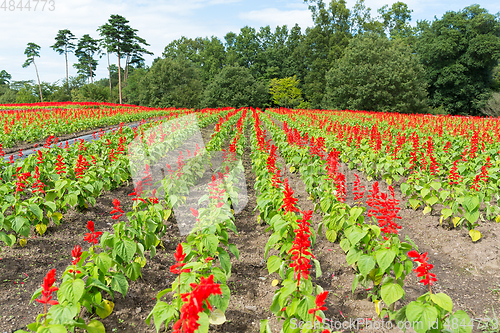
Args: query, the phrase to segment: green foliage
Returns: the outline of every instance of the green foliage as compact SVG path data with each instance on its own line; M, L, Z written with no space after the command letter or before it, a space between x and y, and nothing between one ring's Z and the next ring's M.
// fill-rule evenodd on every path
M202 85L200 70L192 63L186 60L157 59L144 77L139 81L139 96L134 96L133 99L143 105L154 107L180 107L195 108L199 105L203 88Z
M100 54L99 40L94 39L87 34L84 34L80 39L76 47L75 54L80 62L73 65L78 71L78 74L82 75L89 78L93 81L93 80L98 62L93 57Z
M73 89L71 93L73 101L80 102L109 102L109 88L104 86L91 83L84 85L78 89Z
M8 104L15 103L16 101L16 97L17 91L12 89L7 85L3 84L4 85L0 84L0 104Z
M39 54L40 46L34 43L30 42L27 46L24 52L24 54L28 57L22 66L24 68L25 68L32 64L34 62L34 58L40 56Z
M301 97L301 91L298 87L299 82L295 75L292 77L288 77L281 79L272 79L269 85L269 90L272 97L273 102L279 106L288 107L296 107L303 101Z
M449 11L440 19L420 25L422 31L416 43L416 50L426 68L429 85L430 104L435 107L443 105L449 114L453 115L462 114L479 115L489 97L492 86L492 70L497 64L498 55L500 51L500 21L478 5L472 5L458 12Z
M36 95L36 91L35 94L30 88L32 87L23 87L17 92L15 103L35 103L39 101L39 99Z
M10 81L11 77L12 79L11 75L4 70L3 70L1 71L0 72L0 85L8 85Z
M408 5L402 2L396 2L389 9L388 5L385 5L378 10L378 12L383 20L383 26L386 31L388 36L392 39L400 38L403 39L408 39L413 37L415 33L414 29L410 26L409 22L411 21L411 12L414 12L408 8Z
M248 106L261 107L269 101L269 96L266 88L264 84L255 80L249 69L238 66L227 66L218 74L205 90L202 105L205 107L223 107L227 106L240 107Z
M337 108L359 110L371 110L391 112L417 113L426 111L426 91L425 72L416 55L411 53L409 47L400 40L389 40L385 37L372 34L364 34L353 39L346 50L344 56L334 63L333 67L327 74L327 86L323 104L323 108Z

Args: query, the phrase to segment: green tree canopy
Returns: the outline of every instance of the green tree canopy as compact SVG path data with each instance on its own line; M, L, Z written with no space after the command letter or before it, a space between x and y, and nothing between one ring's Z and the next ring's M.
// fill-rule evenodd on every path
M327 74L327 84L323 107L359 110L369 110L393 112L416 113L426 111L426 89L425 72L416 55L412 54L408 46L401 40L388 40L386 37L374 34L364 34L353 39L345 51L344 56L334 63L333 67Z
M8 85L11 79L12 78L10 74L4 70L0 71L0 85Z
M93 78L95 75L96 69L98 62L94 57L99 56L100 52L100 47L98 39L94 39L87 34L85 34L79 39L75 52L75 54L80 62L73 65L78 71L78 73L91 80L91 83L93 83Z
M494 16L478 5L472 5L458 12L451 11L444 14L442 18L429 23L419 24L422 31L416 43L416 49L426 69L429 83L429 94L431 106L436 107L443 106L448 113L456 115L461 114L479 115L490 94L493 83L492 72L497 63L500 53L500 21Z
M272 99L274 103L280 106L287 107L295 107L299 105L302 101L301 95L301 91L298 87L299 82L296 76L291 77L287 77L282 79L273 79L270 81L269 88Z
M55 37L56 43L50 47L60 55L65 54L66 74L66 84L69 86L68 60L68 52L72 52L73 49L74 51L75 45L73 42L76 38L69 29L59 30L57 36Z
M256 107L262 107L268 102L269 98L265 85L261 82L256 81L249 69L239 66L225 66L222 70L207 87L205 91L202 105L206 107L224 107L228 106L237 107L251 106Z
M139 80L138 86L140 91L139 96L134 96L134 102L139 101L139 104L154 107L182 107L195 108L199 106L201 95L203 89L200 70L191 62L186 60L156 59L146 75ZM132 82L131 89L137 85L131 77ZM137 75L142 73L138 70Z
M38 81L39 89L39 96L42 103L43 101L43 97L41 85L38 72L37 67L35 63L35 57L40 57L39 52L39 51L41 47L38 45L34 43L30 42L27 46L24 52L24 53L27 57L27 58L22 66L24 68L25 68L32 64L35 66L36 73Z
M128 24L129 21L122 16L118 15L111 15L107 23L99 27L97 30L103 38L103 42L108 53L116 53L118 60L118 75L119 103L122 104L122 91L121 60L123 57L127 57L126 64L129 61L129 57L133 55L136 58L143 53L148 53L139 44L148 45L144 39L139 37L136 33L139 30L131 28Z

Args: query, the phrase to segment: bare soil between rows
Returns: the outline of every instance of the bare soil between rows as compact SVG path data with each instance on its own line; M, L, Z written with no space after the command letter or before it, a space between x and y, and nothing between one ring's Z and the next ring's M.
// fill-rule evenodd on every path
M87 220L94 220L96 230L113 232L111 214L113 198L120 199L125 212L132 207L132 199L127 195L133 191L133 184L125 185L98 198L95 206L83 211L70 210L58 227L52 225L43 236L34 236L23 249L17 245L12 248L2 246L0 259L0 332L12 332L34 321L37 315L43 311L42 306L35 302L30 305L29 301L34 291L39 288L46 273L56 267L56 277L60 278L64 269L70 264L72 250L77 243L88 250L88 244L83 241ZM438 215L422 215L422 210L401 209L401 240L406 234L418 245L421 252L427 251L438 281L433 288L433 292L446 292L453 300L455 309L464 309L473 318L483 318L486 311L499 310L498 297L492 290L499 288L500 279L497 235L500 235L500 226L495 223L484 223L479 228L485 237L473 244L465 230L448 230L440 227ZM267 224L256 219L260 212L256 208L255 176L251 169L249 141L243 157L247 186L248 204L236 217L235 223L239 234L230 233L230 242L235 243L240 252L240 261L232 257L232 277L227 281L232 294L226 314L227 322L219 326L211 326L210 332L259 332L260 319L269 319L273 332L280 332L281 325L269 310L276 287L271 286L271 280L280 278L275 274L269 276L264 257L264 248L271 233L266 231ZM156 332L153 324L146 326L145 319L156 303L156 296L158 292L170 286L175 277L168 269L174 262L173 254L178 243L186 239L180 235L174 216L168 220L169 231L163 239L164 248L158 247L157 255L148 261L142 272L142 277L131 283L126 297L116 294L114 312L103 321L107 332ZM359 318L371 318L378 321L373 303L366 300L366 291L359 286L352 296L353 269L346 263L345 256L337 242L333 244L321 235L314 246L313 252L321 263L323 274L317 279L312 271L313 282L317 283L330 292L326 302L326 317L339 322L355 322ZM298 174L291 174L287 165L281 173L287 177L302 210L314 209L314 203L309 200L303 183ZM418 281L415 274L410 274L405 287L407 297L396 306L402 306L427 291ZM370 189L374 181L368 182L360 172L342 165L341 169L346 175L348 194L347 203L352 204L352 189L355 173L359 175L366 188ZM400 202L400 208L405 206L399 187L395 186L396 197ZM209 139L213 126L202 130L205 143ZM401 331L398 329L366 329L362 331ZM321 215L313 214L313 225L321 221ZM386 183L380 182L381 191L387 191ZM343 331L358 331L360 326Z

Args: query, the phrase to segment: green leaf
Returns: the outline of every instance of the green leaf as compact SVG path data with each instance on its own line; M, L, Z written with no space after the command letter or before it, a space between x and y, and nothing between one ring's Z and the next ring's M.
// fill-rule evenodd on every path
M95 262L97 266L102 273L106 274L109 270L112 264L112 260L106 252L101 252L96 258Z
M168 326L169 322L174 319L177 311L175 310L174 306L160 300L154 307L151 313L153 316L154 321L157 332L159 332L161 326L165 321L165 326ZM149 322L146 323L149 324Z
M226 275L231 273L231 264L229 255L226 251L219 247L218 249L219 253L219 260L221 264L222 269L226 272Z
M442 214L444 219L446 219L450 217L451 215L452 217L453 212L452 210L448 208L445 208L441 210L441 214Z
M391 249L387 249L383 248L385 249L381 249L376 252L376 259L381 271L384 272L391 266L396 256L396 252Z
M66 328L62 325L58 324L52 324L48 326L47 327L41 326L38 328L37 333L67 333L67 332Z
M29 208L37 218L41 221L43 218L43 213L39 206L35 204L31 204L30 203Z
M79 312L79 306L75 304L69 304L63 305L59 304L50 307L49 312L51 315L52 320L53 318L52 324L65 324L70 323L73 319Z
M425 187L421 189L420 194L421 192L421 196L424 200L426 197L430 192L430 189L431 188Z
M265 319L260 321L260 333L272 333L272 331L269 325L269 320L267 319Z
M464 199L464 203L463 204L467 211L471 212L479 208L479 202L480 204L479 197L477 196L471 196L467 195Z
M236 259L239 260L239 251L236 246L235 244L230 244L228 245L229 249L234 256L235 254Z
M297 310L297 312L296 312L302 320L307 321L309 314L308 315L309 306L306 298L303 298L298 305Z
M452 313L453 303L451 299L447 294L443 293L438 293L436 294L431 294L431 300L445 310Z
M433 196L429 198L424 201L429 204L431 206L432 206L437 202L440 200L435 196Z
M213 255L216 253L219 242L219 240L216 235L210 234L204 234L202 240L202 242L205 248L207 248L209 253Z
M76 305L80 300L84 292L85 288L85 282L80 279L71 280L73 279L68 279L62 283L57 294L59 299L64 299Z
M141 266L139 263L135 262L128 264L125 270L126 275L130 280L134 281L139 277L141 276Z
M317 259L313 259L313 260L315 267L316 274L316 278L318 278L322 275L322 271L321 268L320 263Z
M105 328L103 324L99 321L97 320L93 320L89 322L89 324L84 327L87 331L87 333L105 333Z
M376 264L376 259L369 255L361 255L357 263L360 272L366 279L366 277L370 271L374 268Z
M450 193L449 191L445 190L443 191L441 191L439 195L441 200L442 201L446 200L448 197Z
M132 241L128 240L122 240L118 241L113 249L113 255L118 255L123 261L127 263L131 261L136 252L136 243Z
M444 326L447 328L449 327L453 332L454 333L471 333L472 331L472 326L468 324L472 321L471 320L467 313L462 310L458 310L447 319L449 319ZM454 327L452 323L458 323L458 327Z
M411 187L408 184L404 183L403 182L400 186L400 187L402 194L406 196L409 188Z
M436 191L440 191L439 190L441 187L441 183L439 182L431 182L430 186L436 190Z
M271 273L278 271L282 263L282 259L277 256L274 255L270 257L269 258L267 261L267 267L270 275Z
M405 293L402 287L398 284L391 283L387 283L381 286L381 296L383 301L388 305L389 305L395 302L404 296Z
M353 227L352 229L351 227L351 231L347 237L349 239L351 246L355 246L367 233L367 231L357 227Z
M328 241L333 242L331 243L335 242L335 241L337 237L337 232L335 230L329 229L328 229L325 234L326 234L326 239L327 237Z
M117 273L112 277L111 284L112 289L119 292L125 297L129 286L126 277L121 273Z
M356 248L351 248L348 253L346 257L346 260L349 265L351 265L358 261L362 253L363 252L359 250Z
M437 309L429 304L424 304L417 301L413 301L408 304L406 308L406 315L409 322L418 322L413 328L416 332L421 333L427 332L430 326L434 323L437 318L439 313Z

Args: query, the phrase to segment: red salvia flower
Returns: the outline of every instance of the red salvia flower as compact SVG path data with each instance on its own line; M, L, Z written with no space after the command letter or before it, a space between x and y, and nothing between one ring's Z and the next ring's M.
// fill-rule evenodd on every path
M82 155L79 155L75 169L75 177L80 179L83 178L83 175L85 171L88 167L90 165Z
M38 161L37 164L39 164L44 163L43 158L42 152L39 149L37 152L38 155L37 156Z
M84 237L84 241L88 241L91 244L97 244L98 242L97 238L101 235L102 235L102 232L94 232L94 222L90 220L87 223L87 227L90 232L91 233L86 233Z
M68 273L79 274L82 272L78 270L76 270L76 266L80 260L81 259L82 251L81 247L78 245L76 245L72 252L71 252L73 260L71 262L75 269L70 269Z
M79 246L81 245L76 245L74 249L73 249L71 253L72 255L73 261L72 259L72 264L75 265L78 263L81 258L82 252L82 248Z
M296 235L292 247L288 253L292 254L290 267L294 268L294 271L297 275L297 286L299 285L301 277L308 280L309 274L309 269L311 268L310 259L308 256L315 258L313 254L310 251L310 246L311 244L309 239L311 234L309 227L309 221L312 215L312 210L309 211L302 211L303 217L304 218L297 220L299 227L293 231L297 234Z
M427 256L427 252L420 254L417 251L413 250L408 252L408 256L414 260L416 262L420 264L416 269L412 270L417 273L417 277L421 277L422 278L420 282L426 285L432 286L434 281L435 283L437 280L435 274L428 272L433 268L433 264L428 264L427 262L429 258Z
M203 304L205 301L207 309L212 310L212 308L208 301L208 297L211 295L218 295L222 294L219 284L213 282L214 275L211 275L207 278L201 277L200 284L192 283L190 285L193 290L189 293L182 294L181 297L184 303L181 309L180 318L173 326L173 333L193 333L198 329L200 325L198 322L200 312L204 311Z
M315 303L316 307L312 309L309 309L308 312L310 314L314 313L314 315L316 311L323 311L327 310L327 307L324 306L326 298L328 295L328 291L324 291L316 296ZM322 323L323 322L321 317L316 315L315 314L316 319L320 322Z
M399 201L395 199L393 187L389 186L390 193L393 199L389 199L387 193L379 193L378 182L375 182L368 198L367 203L371 208L368 212L368 217L375 216L381 229L384 234L383 238L387 240L386 234L396 234L401 227L394 221L401 218L398 214L400 208L398 207Z
M183 262L186 256L187 255L183 253L183 248L181 243L179 243L175 253L174 255L176 262L175 264L170 267L170 272L176 274L180 274L185 272L189 272L192 270L188 269L179 269L186 265L187 264Z
M448 176L449 181L449 185L458 184L458 180L459 181L463 178L458 174L457 170L458 170L457 164L459 161L460 160L455 160L453 165Z
M285 189L283 193L284 193L285 197L283 200L283 204L281 208L281 209L285 208L285 214L289 212L299 212L299 209L294 205L297 203L298 199L293 197L293 195L294 191L290 188L287 177L284 181L285 187Z
M37 302L43 304L55 305L59 304L58 301L52 300L52 293L57 291L59 290L58 288L53 286L54 283L56 279L55 278L55 268L51 270L50 270L44 278L43 281L42 286L43 290L42 291L42 295L41 299L36 299Z
M58 155L57 158L56 168L57 174L66 173L65 169L66 169L65 163L63 161L63 157L60 155Z
M41 193L45 194L44 188L45 184L44 183L40 181L40 177L39 168L37 165L35 168L35 175L32 177L37 180L36 181L33 185L33 193L41 192Z
M124 211L121 209L120 204L121 204L119 200L115 198L112 202L114 207L114 209L109 213L112 215L112 219L116 220L123 215ZM117 215L113 215L117 213L121 213Z

